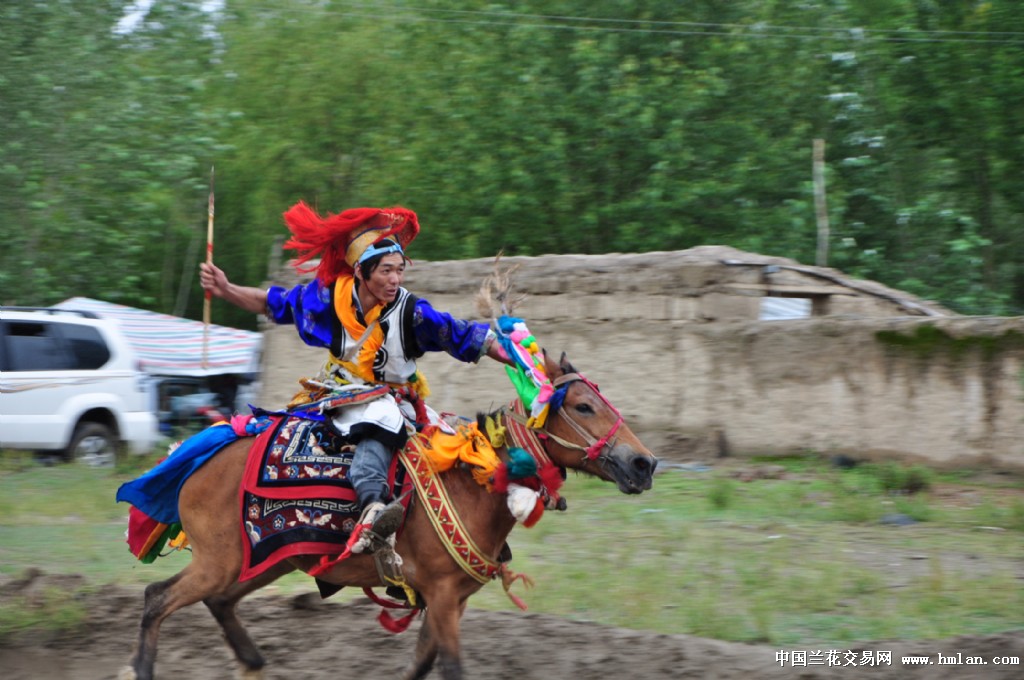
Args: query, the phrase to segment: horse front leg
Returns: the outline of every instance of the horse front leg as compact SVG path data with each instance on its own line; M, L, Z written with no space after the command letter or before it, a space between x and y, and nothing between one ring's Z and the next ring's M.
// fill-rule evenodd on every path
M437 655L438 649L430 630L429 621L425 620L421 626L417 640L412 663L402 680L420 680L428 675L432 669Z
M220 625L227 641L241 667L241 677L246 680L257 680L262 677L262 671L265 661L259 650L238 618L235 605L245 596L267 585L295 569L292 565L282 562L261 575L241 583L236 582L221 593L205 598L203 602Z
M426 677L436 662L443 680L462 680L463 674L462 670L460 644L460 621L467 603L466 599L460 599L455 592L433 593L431 597L425 598L427 603L425 620L419 634L413 664L402 680L417 680Z

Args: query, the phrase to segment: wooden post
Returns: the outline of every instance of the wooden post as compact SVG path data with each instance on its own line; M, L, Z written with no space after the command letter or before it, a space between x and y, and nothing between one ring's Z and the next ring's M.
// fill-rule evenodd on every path
M813 176L815 207L817 226L817 247L816 266L827 267L830 231L826 202L824 157L825 153L825 143L823 139L813 139Z
M211 265L213 261L214 227L214 168L211 166L210 185L210 190L208 202L208 217L207 240L206 262ZM205 293L203 312L203 321L202 368L206 370L208 363L208 355L209 329L211 321L211 294L207 289Z

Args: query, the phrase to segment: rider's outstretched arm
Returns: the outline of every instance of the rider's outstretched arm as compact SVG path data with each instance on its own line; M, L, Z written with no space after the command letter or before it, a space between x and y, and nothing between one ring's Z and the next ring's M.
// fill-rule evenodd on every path
M241 286L230 282L223 271L211 263L202 262L200 266L200 281L203 288L214 296L221 298L234 305L244 310L259 314L267 314L267 291L256 287Z
M486 349L485 354L489 357L501 363L515 367L516 363L508 355L496 337L490 337L488 341L489 343Z

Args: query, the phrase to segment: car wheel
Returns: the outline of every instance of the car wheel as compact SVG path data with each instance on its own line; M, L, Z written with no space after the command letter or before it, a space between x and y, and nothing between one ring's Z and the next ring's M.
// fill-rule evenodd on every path
M77 426L67 451L67 459L71 462L82 463L94 467L111 467L115 464L117 442L110 428L102 424L87 422Z

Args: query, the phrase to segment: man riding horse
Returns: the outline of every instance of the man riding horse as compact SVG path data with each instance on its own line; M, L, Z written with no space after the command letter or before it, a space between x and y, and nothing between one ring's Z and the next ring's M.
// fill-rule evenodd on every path
M362 510L350 552L361 553L381 547L401 524L402 506L390 498L388 471L393 453L407 443L405 420L424 414L427 384L416 365L416 359L429 351L444 351L460 361L475 363L485 354L502 363L514 364L488 325L455 318L402 288L407 260L404 250L420 232L416 213L403 208L358 208L322 216L301 201L283 214L292 236L284 245L298 253L294 266L302 273L316 272L315 280L289 289L273 285L269 290L232 284L222 270L210 263L200 264L200 282L206 291L252 313L263 313L277 324L294 324L301 339L308 345L328 349L328 359L314 381L303 381L304 390L293 398L290 409L311 403L341 389L352 403L330 414L334 428L356 446L349 476ZM318 257L319 263L303 269L302 265Z

